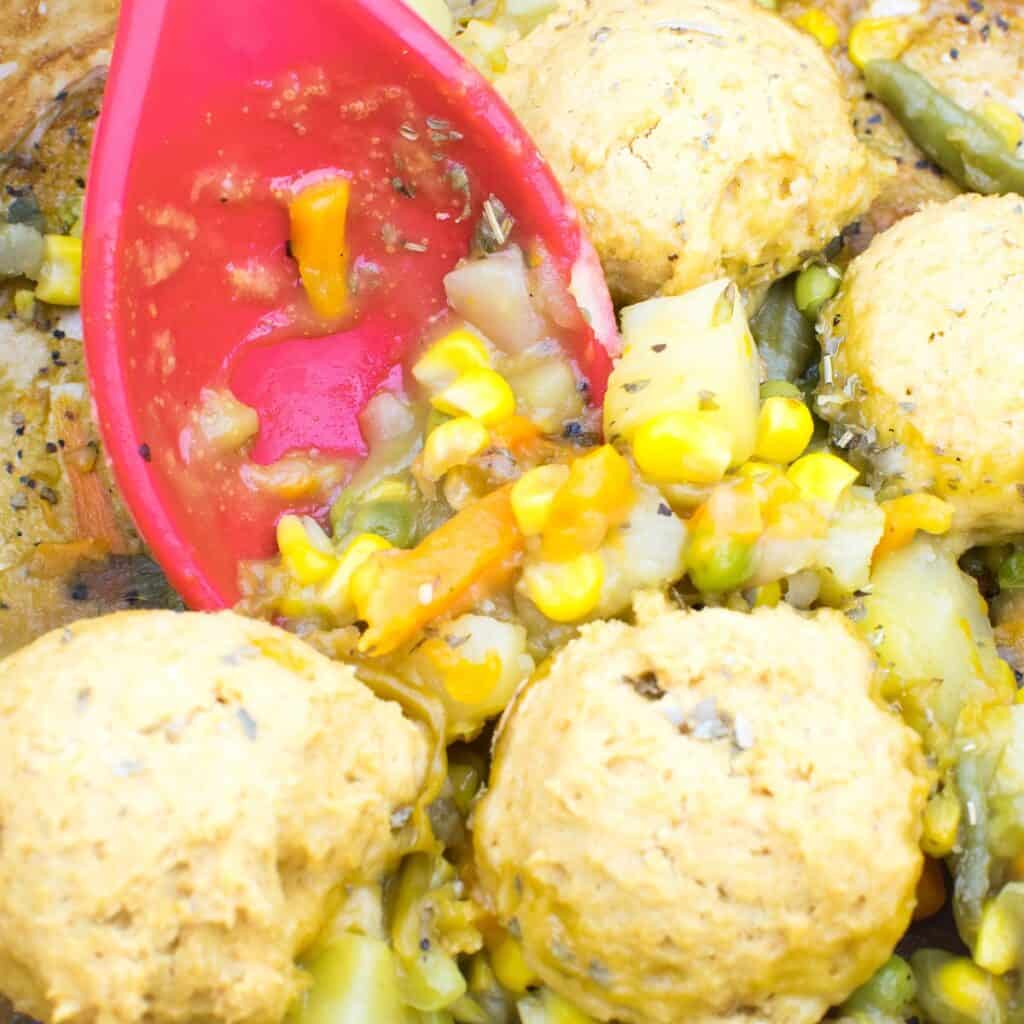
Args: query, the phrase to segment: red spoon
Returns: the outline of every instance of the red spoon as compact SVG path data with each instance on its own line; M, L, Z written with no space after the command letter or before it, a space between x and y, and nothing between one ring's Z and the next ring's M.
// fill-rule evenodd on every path
M83 306L87 360L100 427L119 485L143 536L186 601L196 608L219 608L236 602L238 561L274 553L274 525L285 505L246 488L235 465L190 461L181 433L205 386L227 387L260 414L260 432L250 459L261 464L304 449L356 458L366 452L356 417L378 388L401 386L402 359L421 341L424 323L445 306L442 278L469 249L472 227L491 193L501 197L523 238L539 240L584 314L571 334L572 353L599 402L618 341L612 309L597 259L551 173L514 117L482 78L400 0L131 0L125 3L93 159L86 212ZM353 182L348 240L358 268L375 261L374 281L353 322L338 334L316 327L302 311L288 239L287 193L304 174L343 173Z

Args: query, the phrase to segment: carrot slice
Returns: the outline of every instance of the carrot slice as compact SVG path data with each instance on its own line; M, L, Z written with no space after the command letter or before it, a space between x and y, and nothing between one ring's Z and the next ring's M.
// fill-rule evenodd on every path
M406 551L395 550L379 552L358 568L350 587L359 618L368 626L360 642L360 651L375 655L387 654L416 637L427 623L441 615L458 613L506 584L521 562L525 542L516 524L509 496L512 485L506 485L464 508L451 519L425 537L417 547Z

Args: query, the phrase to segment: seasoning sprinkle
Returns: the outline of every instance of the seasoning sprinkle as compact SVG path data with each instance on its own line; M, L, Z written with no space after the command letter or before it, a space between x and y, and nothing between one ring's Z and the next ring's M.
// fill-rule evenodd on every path
M417 141L419 138L419 133L413 126L407 123L402 123L399 128L399 134L408 141Z

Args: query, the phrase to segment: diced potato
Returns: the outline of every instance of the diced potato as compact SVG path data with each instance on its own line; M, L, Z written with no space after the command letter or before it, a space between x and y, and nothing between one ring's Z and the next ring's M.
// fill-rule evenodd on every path
M630 441L641 425L660 413L704 411L726 430L732 440L732 465L739 465L752 456L755 447L759 409L758 359L739 293L729 280L723 279L678 296L654 299L627 308L621 313L625 350L610 378L604 409L604 428L608 439Z
M594 614L599 618L613 617L629 609L635 591L646 589L660 589L681 578L685 571L686 539L686 525L671 510L658 491L650 485L638 484L636 501L626 523L612 531L600 550L605 566L605 575L600 600Z
M872 555L884 531L885 517L869 488L855 487L848 490L840 499L834 519L817 557L817 568L821 577L820 600L838 607L869 583Z
M871 593L863 599L864 614L859 624L877 651L881 663L904 686L936 686L927 701L927 718L951 734L965 705L1012 700L1014 686L1012 674L997 652L986 607L973 579L960 571L954 556L937 541L920 535L911 545L878 559L871 577Z
M212 448L224 453L238 451L259 432L259 419L256 410L242 403L228 390L203 389L200 398L200 404L196 412L196 424L203 438Z
M498 347L509 353L519 353L540 341L546 334L544 321L532 304L523 252L517 247L512 246L480 259L467 261L445 276L444 283L448 302L457 313L471 323Z
M517 361L511 361L503 370L516 396L520 408L526 416L546 433L552 434L560 431L565 423L580 416L583 410L583 402L572 367L559 353Z

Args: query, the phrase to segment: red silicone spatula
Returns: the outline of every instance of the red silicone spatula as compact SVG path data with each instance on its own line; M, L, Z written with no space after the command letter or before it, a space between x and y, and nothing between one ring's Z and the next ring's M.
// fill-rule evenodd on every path
M489 195L500 196L523 237L540 240L583 313L571 335L572 354L600 400L617 338L612 308L595 255L546 165L495 92L399 0L129 0L124 3L87 194L83 304L87 360L101 431L121 489L144 537L179 591L193 608L218 608L236 601L238 561L272 554L281 501L250 490L229 463L191 461L182 431L204 388L226 388L259 412L260 432L249 458L267 464L297 450L354 458L365 453L356 417L375 391L402 386L401 362L421 340L424 324L445 306L442 278L469 249L471 232ZM303 179L340 173L352 181L348 247L366 288L355 317L340 331L316 327L296 299L286 197Z

